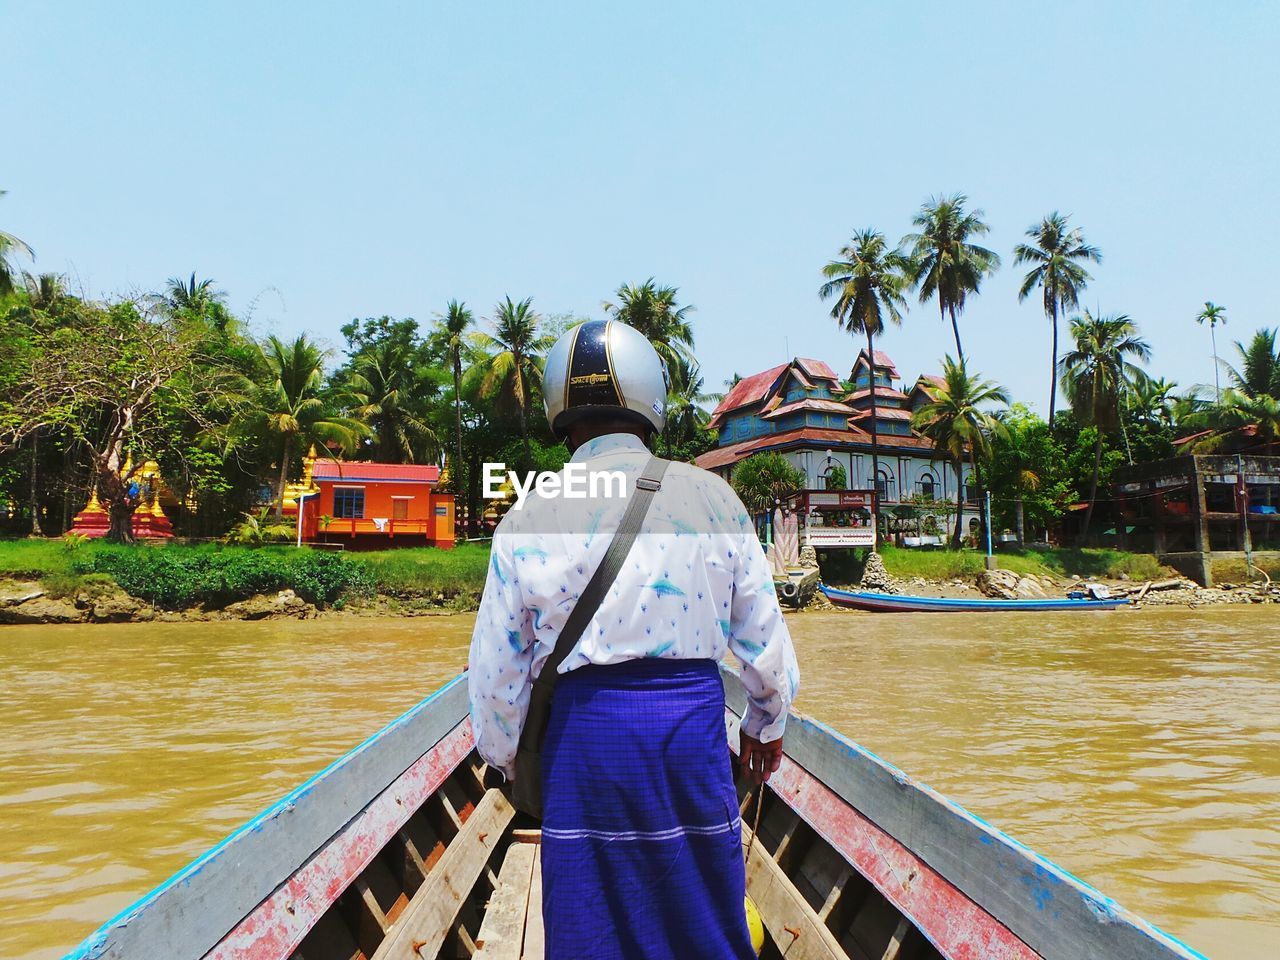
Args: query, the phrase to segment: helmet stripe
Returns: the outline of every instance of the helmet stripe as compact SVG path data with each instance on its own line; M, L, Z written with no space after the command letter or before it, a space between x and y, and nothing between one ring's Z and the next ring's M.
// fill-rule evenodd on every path
M565 410L589 406L624 406L616 378L608 345L608 321L591 321L579 327L573 342L566 382Z

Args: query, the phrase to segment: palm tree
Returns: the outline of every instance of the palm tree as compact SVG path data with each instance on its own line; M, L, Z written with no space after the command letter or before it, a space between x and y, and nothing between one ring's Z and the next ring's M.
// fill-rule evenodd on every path
M1014 250L1016 264L1030 263L1035 265L1025 276L1019 292L1020 303L1037 287L1041 287L1045 314L1050 318L1052 333L1052 364L1048 421L1051 427L1055 413L1058 370L1058 320L1060 313L1077 306L1079 294L1086 286L1091 277L1082 264L1087 261L1101 263L1102 256L1099 250L1085 243L1082 232L1068 227L1068 218L1055 211L1043 219L1041 223L1027 229L1026 234L1034 243L1017 245Z
M671 369L671 381L668 389L666 418L662 438L666 452L671 452L681 444L694 440L705 427L711 417L703 404L718 402L724 395L703 392L704 382L697 364L693 362L690 366L679 365Z
M1219 377L1219 363L1216 348L1216 341L1215 328L1220 323L1225 326L1227 321L1225 307L1215 304L1211 301L1206 301L1203 309L1196 317L1197 323L1202 325L1207 322L1210 326L1212 351L1214 361L1215 381L1215 400L1220 402L1221 392Z
M688 315L695 309L691 305L677 306L678 287L656 286L655 279L651 277L640 285L623 284L616 292L617 302L604 301L601 306L610 316L635 328L651 342L670 369L680 366L687 366L692 360L693 335Z
M281 517L289 467L296 451L311 443L326 452L331 441L345 450L354 449L360 437L369 431L358 421L333 414L323 396L324 378L322 369L327 353L303 334L287 344L272 334L259 348L259 359L263 380L252 388L247 411L240 419L239 430L275 438L279 445L279 472L275 514Z
M16 270L11 263L9 258L15 254L23 255L30 259L35 260L34 251L24 242L17 237L0 230L0 294L10 293L15 287ZM8 192L0 190L0 198Z
M415 366L413 347L403 342L385 340L376 342L355 358L347 385L352 394L354 413L371 427L376 443L376 461L390 463L413 463L423 459L435 459L438 454L438 438L421 416L419 400L430 386Z
M978 461L990 457L992 434L1005 432L1005 425L984 407L1009 403L1009 396L1004 388L968 372L964 360L956 360L947 355L943 362L943 383L934 388L931 400L913 414L912 426L950 456L956 477L957 489L957 512L952 538L952 547L959 549L963 532L963 466L967 455L976 476Z
M1235 345L1241 359L1240 368L1227 367L1228 373L1237 391L1248 396L1268 395L1280 397L1280 354L1276 350L1277 330L1264 328L1257 331L1246 346L1237 341Z
M450 300L446 307L446 312L438 318L436 335L451 365L453 377L456 430L455 459L453 468L454 490L463 490L461 472L463 463L462 446L463 433L461 388L463 351L466 347L466 332L473 322L473 314L462 301Z
M1103 446L1104 430L1117 426L1121 398L1133 391L1135 384L1145 377L1145 373L1133 361L1148 361L1151 352L1149 344L1138 334L1138 328L1127 315L1093 316L1087 311L1071 320L1071 333L1075 347L1064 355L1060 363L1061 383L1075 414L1082 424L1093 427L1096 433L1094 459L1089 503L1080 537L1081 545L1086 542L1096 502Z
M481 377L480 394L487 398L495 397L517 410L526 456L530 454L527 417L534 391L541 383L543 353L551 346L551 338L539 334L539 316L532 311L531 297L517 303L508 296L495 307L496 316L493 321L494 335L476 331L470 338L473 345L485 354L476 367Z
M223 302L226 294L214 288L215 281L209 277L198 281L193 271L188 281L176 276L169 278L162 293L158 295L161 303L171 314L188 313L196 315L204 315L212 304Z
M65 279L62 275L50 273L44 273L37 275L24 273L24 287L33 308L46 311L50 309L67 296Z
M1175 423L1174 415L1179 399L1175 393L1177 383L1163 378L1154 378L1144 375L1134 382L1129 400L1129 408L1138 421L1172 427Z
M887 322L901 323L900 308L905 308L904 292L909 282L910 261L898 248L889 248L883 233L869 228L855 233L849 244L841 248L838 259L828 263L822 270L826 280L818 290L821 300L835 299L830 314L843 329L853 334L865 334L867 341L868 359L871 365L871 388L870 392L872 471L873 481L879 482L878 438L874 343L876 335L883 331ZM879 535L877 528L873 535L873 552Z
M903 237L902 246L910 248L914 265L911 278L913 284L919 287L919 299L922 304L936 297L943 322L949 316L955 339L959 361L965 361L956 317L963 311L968 294L977 294L982 280L1000 267L1000 257L993 251L970 242L970 238L984 235L990 231L981 210L965 211L967 197L960 192L951 196L932 198L923 205L912 221L919 231Z
M1228 388L1206 418L1213 432L1195 443L1196 452L1210 452L1252 441L1264 443L1268 454L1274 455L1280 439L1280 399L1265 393L1249 395L1237 390Z

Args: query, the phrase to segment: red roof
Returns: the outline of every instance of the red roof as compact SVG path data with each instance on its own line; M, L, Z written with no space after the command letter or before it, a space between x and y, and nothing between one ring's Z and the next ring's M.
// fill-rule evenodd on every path
M798 400L778 407L764 414L762 418L771 420L795 412L803 410L809 410L817 412L828 412L849 415L850 409L846 404L833 400L812 397Z
M711 425L715 425L719 417L732 410L763 400L767 394L769 389L788 364L780 365L744 378L734 385L713 411Z
M358 461L337 461L320 459L313 464L312 478L318 482L354 482L358 481L420 483L437 484L440 476L440 468L435 465L407 464L393 464Z
M880 350L875 350L875 364L877 368L882 368L886 369L892 379L901 379L894 363L890 357L884 352ZM856 370L860 362L865 362L867 355L867 351L864 347L859 353L853 365L853 370Z
M763 401L782 373L794 364L799 379L807 386L804 375L837 383L839 379L831 367L823 361L806 358L795 358L792 362L779 365L744 378L732 387L713 412L709 426L715 427L723 415L731 411Z
M877 398L882 397L906 400L908 396L895 388L877 384L875 387L875 391ZM871 391L870 387L848 394L844 399L846 403L851 403L858 400L869 398Z
M851 425L849 429L834 429L805 427L759 437L711 450L695 459L696 466L709 470L738 462L753 453L800 445L831 447L839 445L868 447L871 441L870 434ZM932 443L917 436L880 435L879 446L932 450Z
M895 407L878 407L876 413L876 419L899 420L911 420L913 415L911 411ZM868 419L872 416L868 407L857 411L851 418L855 420Z

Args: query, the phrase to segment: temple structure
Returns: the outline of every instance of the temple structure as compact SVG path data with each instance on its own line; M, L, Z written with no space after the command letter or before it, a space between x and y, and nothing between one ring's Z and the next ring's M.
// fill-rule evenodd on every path
M929 401L941 378L921 375L907 393L892 358L877 349L873 358L865 348L857 356L845 381L825 362L801 357L745 378L733 386L714 411L709 425L718 432L718 445L697 459L697 465L729 478L737 464L753 453L778 452L804 473L809 491L827 490L838 466L844 471L847 489L875 491L875 513L886 527L894 517L912 515L925 523L924 531L940 538L954 525L957 496L963 499L966 535L978 522L977 492L967 465L959 490L949 456L911 428L912 413ZM871 400L874 394L880 473L871 477Z
M168 539L174 536L172 523L163 508L161 501L165 493L172 497L161 475L159 465L153 460L145 461L135 474L130 456L121 472L122 476L128 477L140 501L132 517L132 532L136 539ZM96 483L87 506L76 515L69 533L94 538L106 536L110 527L109 513L99 500Z

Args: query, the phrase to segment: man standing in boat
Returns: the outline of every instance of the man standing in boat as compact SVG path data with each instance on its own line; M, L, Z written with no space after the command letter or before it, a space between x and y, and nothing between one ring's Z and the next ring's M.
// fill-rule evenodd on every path
M541 757L543 890L547 956L552 960L672 960L753 957L743 906L745 882L738 810L725 738L723 690L716 665L730 649L740 663L749 704L741 729L740 764L757 784L778 768L786 713L800 683L794 651L774 593L771 572L747 511L725 481L695 466L652 459L646 442L664 426L667 385L662 361L645 337L619 321L592 321L565 333L547 356L544 384L548 421L589 475L624 475L626 496L573 499L540 489L507 513L495 534L488 576L471 646L469 677L472 721L479 753L512 780L533 689L547 662L558 665ZM562 631L572 647L556 648Z

